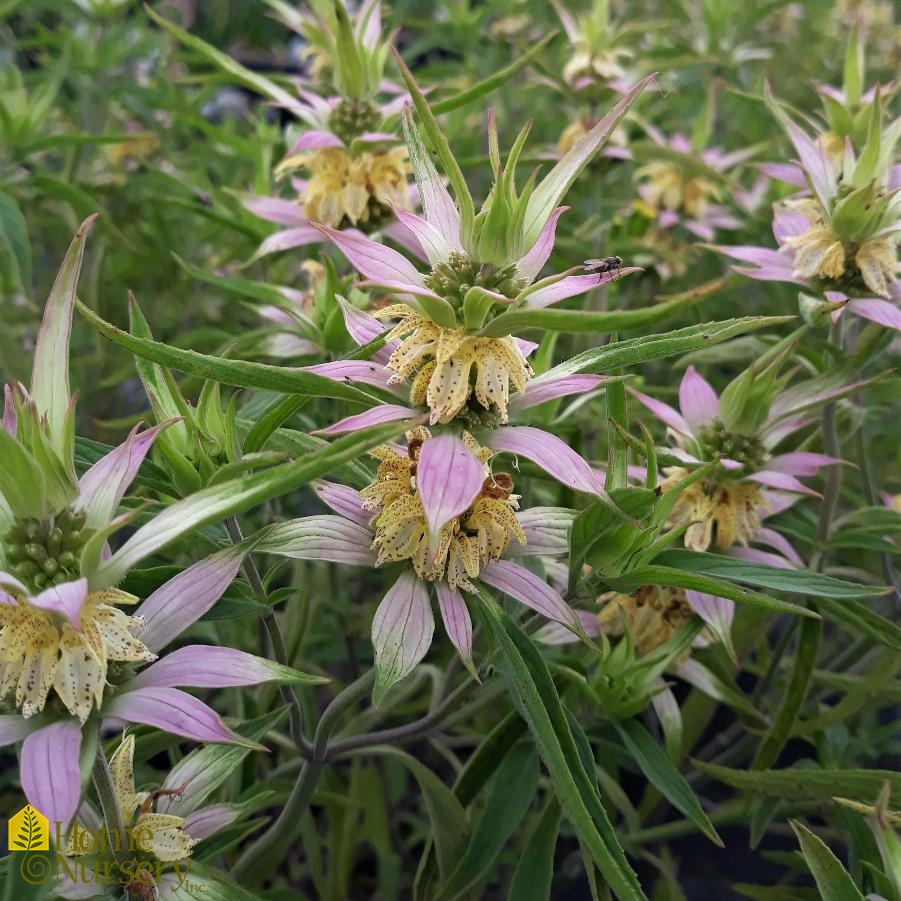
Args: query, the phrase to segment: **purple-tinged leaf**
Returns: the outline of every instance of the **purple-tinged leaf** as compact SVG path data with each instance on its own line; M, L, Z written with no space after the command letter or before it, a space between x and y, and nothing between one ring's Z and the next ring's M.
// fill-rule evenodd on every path
M68 720L50 724L33 732L26 737L22 745L20 771L23 790L28 802L52 823L61 823L63 830L74 815L79 805L81 794L81 778L79 764L82 736L80 725L76 721Z
M69 455L66 438L66 424L70 401L69 364L69 344L77 283L83 261L85 240L97 217L96 213L82 223L72 241L56 278L46 305L34 352L31 386L31 396L40 414L46 416L53 447L62 461L67 460Z
M340 304L346 328L351 338L360 346L364 346L379 337L388 327L378 319L352 305L343 297L336 294L336 298Z
M868 299L853 299L847 303L846 309L862 317L886 327L901 331L901 311L893 304L884 300L872 298Z
M128 690L152 688L196 687L207 688L231 687L254 685L271 681L310 685L328 682L325 678L309 675L254 655L232 648L202 645L189 645L175 650L143 670L129 681Z
M34 721L29 722L22 716L18 714L0 716L0 747L6 746L15 743L24 739L35 730Z
M259 550L296 559L324 560L341 564L373 567L375 562L375 555L370 549L373 537L372 531L367 525L348 520L340 516L318 515L277 524L269 529L258 545Z
M771 488L800 493L815 497L821 497L820 493L806 486L795 477L786 473L772 472L764 470L747 476L748 479Z
M579 640L578 636L570 629L560 623L551 621L545 624L533 634L533 640L542 644L555 645L572 644ZM574 612L584 632L590 637L595 637L600 634L601 629L596 613L582 610L575 610Z
M431 538L436 542L444 525L467 510L479 494L486 479L484 466L456 436L445 434L431 438L423 443L419 455L416 476L417 485Z
M562 206L554 210L535 242L516 264L517 274L528 284L534 281L546 263L554 247L557 222L562 214L570 208L566 206Z
M514 396L511 403L511 408L519 410L526 409L556 398L578 394L586 393L610 382L611 378L595 375L567 375L542 380L541 378L531 380L527 385L525 391Z
M236 546L217 553L191 566L168 581L150 595L141 606L138 613L144 619L144 628L141 634L141 640L150 650L157 651L163 648L208 611L222 595L236 576L247 550Z
M368 526L373 516L373 512L364 510L362 506L362 500L358 491L348 486L333 482L322 481L314 484L314 490L317 495L330 509L353 522L363 526Z
M446 633L469 671L475 676L476 672L472 657L472 623L467 604L459 591L450 587L447 583L439 582L435 584L439 607Z
M352 415L324 428L316 430L310 434L328 435L341 434L389 422L415 418L421 414L411 408L397 405L384 404L358 414Z
M447 260L451 251L451 246L437 228L426 220L396 207L394 213L398 220L416 239L424 251L429 263L433 265Z
M216 804L211 805L189 814L185 819L184 830L192 839L199 841L215 833L236 820L241 814L241 805Z
M766 470L785 473L796 476L815 476L823 466L842 464L846 461L823 454L808 452L791 452L776 456L767 461Z
M304 227L309 225L309 221L301 205L296 202L274 197L257 197L248 199L243 202L244 207L257 216L267 221L291 227ZM315 240L320 240L318 234Z
M389 379L391 374L384 365L376 362L363 360L337 360L330 362L303 367L303 371L310 372L337 381L358 382L386 389L390 389Z
M510 556L532 555L543 556L559 556L567 553L569 549L569 532L576 513L572 510L560 507L533 507L515 514L527 538L525 545L511 543L506 552Z
M580 295L594 288L617 279L622 276L635 272L644 271L639 267L624 267L619 270L598 274L596 273L568 276L545 287L537 289L526 297L521 306L522 309L543 309L565 299Z
M301 246L319 243L324 239L321 233L315 226L307 224L289 228L275 233L264 240L251 259L255 260L267 255Z
M318 130L309 130L300 135L288 152L289 156L311 150L329 148L344 147L345 145L343 141L331 132Z
M486 439L493 450L526 457L563 484L576 490L593 494L602 497L606 496L597 477L587 462L557 436L537 428L523 426L499 428Z
M75 508L86 512L86 526L93 530L104 528L114 517L124 494L136 475L145 457L159 433L173 423L169 421L157 425L138 434L139 425L134 428L124 442L117 446L86 471L79 481L79 490Z
M316 227L339 248L353 266L367 278L379 283L400 284L405 286L404 290L413 292L426 290L421 275L406 257L386 246L378 243L362 235L339 231L325 226L320 225Z
M704 621L713 633L717 640L721 642L735 662L736 657L731 638L731 626L735 611L735 605L733 601L690 589L685 589L686 599L692 608Z
M375 614L372 625L372 640L375 651L376 678L373 693L373 704L377 706L391 687L407 676L424 657L431 644L434 631L434 620L426 584L417 578L414 573L408 571L403 573L385 595Z
M233 743L265 751L264 747L241 736L226 727L218 715L210 707L187 693L174 688L138 688L115 696L103 709L103 717L112 717L128 723L139 723L155 727L169 733L200 742Z
M638 391L630 388L628 392L645 406L666 425L682 435L691 436L693 431L682 415L670 406Z
M482 569L479 577L482 582L508 595L519 602L552 620L580 629L579 621L574 611L553 588L525 567L511 561L501 560L492 562Z

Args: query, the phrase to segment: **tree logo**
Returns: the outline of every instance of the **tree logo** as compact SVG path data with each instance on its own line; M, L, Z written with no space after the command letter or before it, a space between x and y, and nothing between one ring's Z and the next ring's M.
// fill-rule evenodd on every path
M11 818L8 823L8 847L10 851L28 851L49 850L49 820L30 805L26 806Z

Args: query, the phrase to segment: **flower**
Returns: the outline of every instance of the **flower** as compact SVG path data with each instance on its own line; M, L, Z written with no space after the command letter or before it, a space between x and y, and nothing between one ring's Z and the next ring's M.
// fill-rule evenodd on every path
M130 520L135 511L119 516L120 503L157 436L170 422L131 435L76 479L74 461L74 400L70 397L68 340L85 237L95 217L83 224L71 245L48 300L35 351L31 388L6 386L0 441L4 462L0 474L0 699L12 694L17 713L0 716L0 746L22 742L20 770L25 797L50 820L68 824L78 805L81 788L79 759L83 728L99 728L103 720L144 723L196 741L245 742L223 724L211 707L177 688L247 685L274 680L304 681L307 677L249 654L224 648L189 645L157 660L161 649L214 605L234 578L250 544L221 551L177 574L147 598L134 615L123 611L140 600L115 587L111 572L125 575L110 557L106 539ZM141 559L164 543L165 522L179 516L176 504L141 528L158 536L131 559Z
M698 151L685 135L677 133L668 139L653 126L645 125L646 131L654 144L668 151L662 160L654 160L636 170L635 176L640 181L639 190L642 199L639 207L655 218L663 229L679 225L706 242L712 240L717 229L737 229L741 224L723 205L717 202L721 198L725 172L750 156L754 150L742 150L727 154L717 146Z
M460 417L479 440L493 451L509 453L530 460L567 487L601 497L605 495L596 474L585 460L556 435L536 427L511 425L503 415L504 424L498 427L498 419L473 405L463 410ZM517 390L509 397L501 395L504 408L516 417L531 408L550 400L596 390L604 386L611 379L595 375L543 375L533 378L529 369L529 379L521 391ZM334 379L368 384L389 391L407 393L387 364L403 345L395 336L369 360L342 360L305 367L308 371ZM335 435L383 422L408 419L415 420L420 414L416 408L402 404L381 404L367 411L347 417L321 430L323 435ZM374 317L340 299L347 330L356 343L362 346L384 334L395 333ZM419 370L423 378L409 389L410 402L426 406L428 398L423 393L423 383L430 382L435 371L427 366ZM510 340L517 350L515 359L526 360L536 345L515 338ZM481 406L477 393L471 396Z
M666 425L677 446L669 452L690 466L715 461L719 464L710 476L698 480L682 490L670 516L670 526L686 526L684 542L688 549L703 551L713 545L725 549L737 544L746 545L761 530L761 512L767 509L766 488L816 496L816 492L804 485L798 477L815 475L821 467L842 462L823 454L805 452L771 453L780 442L812 421L802 415L804 410L845 393L848 387L797 386L773 397L760 427L739 430L725 415L720 399L707 381L689 366L679 386L680 411L631 388L631 393ZM667 468L663 491L673 487L687 475L688 467Z
M372 633L377 673L374 697L376 704L391 685L408 675L427 653L435 630L429 588L434 592L448 636L467 666L472 667L472 622L462 592L476 592L480 583L495 588L550 619L580 631L579 622L558 591L513 559L525 555L558 557L568 551L567 533L574 513L561 508L536 508L519 512L511 475L492 469L493 453L466 434L434 436L421 426L408 432L406 449L379 447L371 453L380 462L374 481L360 492L336 483L321 483L316 493L338 515L312 516L276 525L258 547L269 553L302 559L323 559L342 564L381 567L404 564L374 615Z
M834 164L821 144L806 133L772 104L790 138L799 157L798 163L769 165L765 172L804 189L804 194L774 207L773 230L779 250L753 246L719 246L713 249L754 268L736 267L736 271L755 279L796 283L812 290L833 304L833 319L845 309L890 328L901 329L901 315L896 304L901 298L897 254L898 231L901 226L901 167L890 165L891 150L897 138L897 129L887 129L883 135L873 128L861 155L856 154L849 138L845 140L840 165ZM878 94L868 113L878 121L880 107Z
M357 228L394 234L394 209L411 210L414 201L407 178L411 170L405 149L389 125L408 98L397 86L381 78L388 49L382 35L380 2L368 0L351 20L340 3L333 9L317 6L317 11L327 17L321 20L307 14L285 20L292 28L314 36L318 76L330 71L336 95L325 97L299 83L296 99L277 88L270 91L277 103L290 111L307 126L276 169L277 178L302 170L309 179L291 181L298 194L296 202L276 197L254 197L244 203L256 216L286 227L265 239L253 258L322 240L313 223L339 228ZM381 90L393 95L387 101L377 102ZM323 58L328 58L328 68L321 65Z
M428 404L431 424L451 422L468 407L497 413L502 423L507 420L510 383L521 392L532 373L519 344L502 325L505 316L509 323L518 311L541 309L637 270L630 268L595 274L571 275L574 270L537 279L553 249L557 221L566 208L556 204L577 173L597 151L645 84L636 87L558 162L550 174L527 194L518 196L511 176L528 132L528 125L520 134L505 167L501 169L496 128L489 114L489 142L498 180L478 215L453 158L445 159L449 169L455 169L455 204L426 151L408 110L404 116L407 141L424 210L424 217L396 209L397 220L424 249L432 270L423 274L401 253L362 236L319 226L366 279L360 286L376 286L391 291L403 302L379 311L378 317L401 320L388 337L404 339L385 363L395 381L411 381L411 402ZM316 370L325 375L339 371L334 367Z

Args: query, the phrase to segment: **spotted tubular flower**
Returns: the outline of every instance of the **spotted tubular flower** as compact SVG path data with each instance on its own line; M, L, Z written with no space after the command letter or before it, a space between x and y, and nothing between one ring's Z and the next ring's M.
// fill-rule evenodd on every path
M696 149L685 135L676 133L669 138L652 126L646 124L645 129L654 144L668 151L663 159L651 161L636 170L641 198L639 208L655 218L661 228L668 229L678 225L705 241L712 241L717 230L733 230L740 227L740 223L720 201L726 183L726 172L746 160L754 153L753 149L726 153L719 147Z
M79 760L83 729L97 730L104 720L150 725L196 741L223 742L245 741L222 723L213 709L178 687L220 687L272 681L320 681L245 653L192 644L157 660L164 646L211 608L235 577L250 544L217 553L168 580L132 612L139 599L115 587L102 573L108 538L134 514L118 515L121 502L164 423L139 433L138 429L76 479L74 460L74 406L69 387L69 338L77 282L91 217L75 237L52 290L37 341L31 388L7 386L0 438L0 666L0 699L10 698L17 712L0 716L0 746L22 742L20 773L27 800L52 821L68 824L78 804L81 787ZM142 528L155 530L157 518Z
M791 282L806 287L832 304L835 317L844 309L888 327L901 330L901 313L896 305L901 298L897 253L898 235L901 230L901 167L891 165L891 156L900 130L895 125L880 131L881 105L878 94L868 110L870 125L866 144L858 156L848 138L844 143L840 165L835 165L819 142L808 135L771 102L799 157L796 164L768 167L770 174L803 188L805 194L775 206L773 228L779 250L753 246L719 246L714 249L751 267L736 267L736 271L758 280Z
M531 426L521 426L508 423L498 426L498 418L484 411L480 413L470 406L459 417L482 444L497 453L507 453L530 460L559 482L576 491L606 498L596 474L590 465L564 441L553 433ZM554 399L591 392L603 388L611 379L595 375L578 374L561 376L543 375L529 379L522 391L515 391L509 398L509 410L515 419L531 408ZM402 345L394 337L369 360L347 360L313 365L305 368L315 373L339 380L356 381L397 393L402 388L386 364ZM399 420L414 420L421 415L418 409L402 404L382 404L364 412L347 417L321 430L323 435L337 435L378 423ZM377 319L341 300L346 328L353 339L361 346L390 331ZM520 339L512 339L524 360L536 346ZM415 392L409 401L425 406L428 400Z
M576 176L597 151L648 82L644 80L562 158L542 182L519 195L512 176L530 127L523 128L503 167L493 118L489 117L489 147L495 173L495 184L478 215L456 162L448 151L443 155L457 196L455 204L426 151L409 110L403 115L407 141L425 217L397 210L398 220L425 251L432 270L423 274L403 255L362 235L321 228L366 279L362 284L392 291L401 302L378 312L379 318L399 320L387 338L401 341L386 362L394 381L410 382L411 401L429 406L431 424L451 422L467 408L496 414L502 423L507 420L510 385L521 391L532 374L521 347L512 334L517 311L536 310L583 293L636 269L626 268L613 272L573 275L572 271L537 279L553 249L557 221L565 209L556 205ZM432 129L438 127L420 94L418 107Z
M736 544L745 545L761 530L761 513L767 509L766 489L773 489L799 495L818 495L798 478L813 476L824 466L837 464L841 461L823 454L808 452L772 453L782 441L811 422L804 412L819 404L841 396L849 390L848 386L811 388L803 385L776 394L770 401L765 415L749 429L741 426L721 404L721 400L705 379L689 366L678 389L681 412L634 389L630 392L666 425L676 446L669 451L687 466L667 469L663 489L667 490L685 477L689 469L703 463L717 461L719 465L711 476L699 480L681 492L671 515L670 526L687 525L683 541L688 549L703 551L712 546L724 549Z
M341 4L316 7L326 19L301 15L287 23L303 33L313 27L317 41L329 59L335 95L324 97L306 85L298 84L296 99L279 92L275 99L306 126L275 171L279 178L299 172L306 178L291 180L298 197L294 201L275 197L254 197L244 203L256 216L286 227L264 240L254 257L322 241L314 222L336 228L353 228L399 236L393 210L411 210L414 201L408 179L411 170L405 147L390 126L408 98L397 86L381 78L388 49L382 36L381 5L377 0L367 0L351 20ZM385 102L378 101L381 90L392 94Z
M411 672L428 651L435 630L430 595L433 590L449 638L467 666L472 667L472 621L462 592L476 592L480 583L499 590L551 620L580 632L579 622L558 591L513 559L526 555L555 558L567 552L569 527L574 513L561 508L535 508L520 512L511 475L493 469L491 452L465 433L460 438L447 434L435 436L421 426L408 432L406 448L378 447L372 454L380 462L373 482L360 492L336 483L323 483L316 489L319 496L337 515L311 516L275 526L258 547L268 553L301 559L323 559L342 564L389 567L401 564L400 572L375 613L372 630L377 672L374 698L377 703L391 686Z

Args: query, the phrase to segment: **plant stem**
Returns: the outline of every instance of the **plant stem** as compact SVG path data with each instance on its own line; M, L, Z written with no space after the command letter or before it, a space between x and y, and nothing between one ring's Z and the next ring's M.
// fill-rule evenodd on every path
M312 799L328 760L328 739L343 714L371 691L375 676L374 670L370 670L338 694L325 710L317 726L310 757L304 763L289 797L278 817L265 833L254 842L242 853L229 875L240 882L246 878L251 870L266 871L267 867L275 866L283 859Z
M263 583L258 569L250 553L245 558L243 567L255 597L263 607L261 617L272 645L274 658L279 664L290 666L283 637L275 614L268 602L268 594ZM301 756L308 759L313 754L313 746L303 735L303 715L299 700L293 688L288 685L283 685L278 689L283 700L288 706L291 734ZM233 544L239 544L244 538L236 517L231 516L225 519L225 527Z

